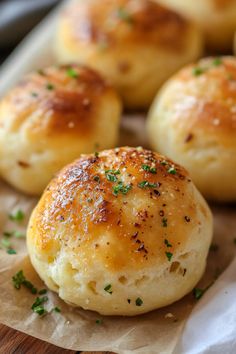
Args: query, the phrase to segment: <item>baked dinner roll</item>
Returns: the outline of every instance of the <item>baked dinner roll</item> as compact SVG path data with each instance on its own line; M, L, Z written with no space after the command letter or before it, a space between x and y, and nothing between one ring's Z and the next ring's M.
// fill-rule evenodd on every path
M162 3L166 6L169 6L173 10L178 11L180 14L189 18L196 22L205 34L206 43L209 49L218 52L232 51L233 36L236 29L236 0L156 0Z
M236 201L236 185L235 181L236 165L236 57L223 57L221 58L210 58L204 59L195 64L183 69L167 82L153 104L149 114L147 125L151 146L158 151L168 156L185 167L189 172L196 185L206 198L219 201Z
M172 303L182 297L194 287L204 272L208 250L212 235L212 217L209 208L184 169L156 153L140 148L123 147L104 151L96 155L84 155L73 163L65 167L49 185L32 214L27 233L28 250L32 263L39 275L50 289L59 293L60 297L68 303L106 315L137 315Z
M202 38L198 30L193 24L174 12L165 8L150 0L77 0L62 12L58 25L55 42L55 51L58 59L63 62L74 61L85 63L98 70L114 84L123 98L126 108L144 108L148 107L161 84L179 68L200 56L202 47Z
M40 194L53 176L55 172L76 158L82 153L89 153L99 149L114 147L117 142L121 109L121 101L115 91L95 72L89 68L77 65L65 65L60 67L52 67L32 73L27 76L3 98L0 104L0 172L3 178L15 187L28 194Z

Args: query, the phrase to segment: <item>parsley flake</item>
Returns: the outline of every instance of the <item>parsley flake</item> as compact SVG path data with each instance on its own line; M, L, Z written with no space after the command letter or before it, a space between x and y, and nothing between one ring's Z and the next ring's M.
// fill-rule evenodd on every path
M95 322L96 324L101 325L102 323L102 319L97 319Z
M167 224L167 220L168 222L167 218L162 218L162 225L163 227L167 227L168 225Z
M199 67L194 67L192 72L194 76L198 76L202 75L205 71L206 69Z
M165 252L167 258L169 262L171 261L173 254L170 252Z
M23 220L25 216L24 212L20 209L19 209L14 213L9 214L9 219L16 222L20 222L23 221Z
M72 68L68 68L67 71L67 75L72 78L78 78L79 75L77 71L71 67Z
M157 173L157 169L154 167L152 167L146 164L143 164L142 167L143 170L149 172L153 174L156 174Z
M10 248L7 250L7 253L10 255L14 255L18 253L14 250L15 249Z
M12 280L14 287L18 290L20 289L22 285L23 285L30 290L32 294L36 294L37 292L37 290L31 282L26 279L23 273L23 270L21 270L15 274L12 278Z
M167 247L172 247L172 246L166 238L164 241L164 242Z
M47 293L47 289L42 289L38 291L39 296L40 295L43 295Z
M176 170L173 166L169 168L167 172L174 175L178 172Z
M104 290L110 294L112 294L113 290L112 292L112 286L113 285L109 284L105 286L104 289Z
M213 65L216 66L218 66L222 64L223 62L221 58L220 57L216 57L213 61Z
M116 182L117 180L117 179L116 175L120 174L120 170L106 170L105 173L107 180L111 182Z
M151 183L147 181L143 181L139 183L138 182L138 187L143 189L146 188L154 188L158 187L158 184L156 183Z
M130 24L133 22L132 16L131 15L124 7L120 7L117 11L117 17L126 22Z
M118 184L113 187L113 194L116 196L120 193L124 195L125 195L129 192L128 191L132 189L132 185L131 184L125 185L124 185L122 181L119 181Z
M47 82L46 87L48 90L53 90L55 87L53 84L49 83L48 84Z
M52 310L55 312L60 313L61 311L62 310L58 307L54 307Z
M44 307L44 303L48 301L48 297L46 296L42 297L37 297L35 301L31 307L32 310L40 316L47 314L48 312Z
M142 299L138 297L135 302L136 304L136 306L142 306L143 302L143 300Z

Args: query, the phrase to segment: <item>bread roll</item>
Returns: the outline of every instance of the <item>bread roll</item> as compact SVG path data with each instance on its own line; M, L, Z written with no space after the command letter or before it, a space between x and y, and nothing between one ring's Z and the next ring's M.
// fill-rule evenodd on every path
M20 190L26 193L36 195L40 194L56 172L66 164L72 161L82 153L88 153L100 149L114 147L117 141L121 109L121 102L115 91L95 72L89 68L77 65L66 65L59 67L52 67L32 73L27 76L3 98L0 104L0 173L5 180Z
M207 255L212 235L212 217L209 208L184 169L156 153L140 148L123 147L104 151L96 155L85 155L73 163L65 167L49 185L32 214L27 233L28 250L33 265L41 278L51 290L58 292L60 297L70 304L98 312L105 315L137 315L172 303L182 297L194 287L201 277L205 268Z
M85 0L78 0L64 10L60 17L56 34L55 45L56 55L60 62L75 61L85 63L96 69L106 76L116 87L123 98L126 107L133 109L140 108L147 108L162 83L179 68L200 56L202 49L202 37L194 25L176 13L161 6L150 0Z
M230 202L236 200L236 185L235 181L236 165L236 57L223 57L221 58L207 58L183 69L167 82L153 104L149 114L147 125L151 146L158 151L168 156L185 167L189 172L196 185L206 198L213 200Z
M236 0L155 0L165 5L168 6L173 10L178 11L182 15L187 17L196 22L205 34L205 39L209 50L220 53L225 52L232 51L233 36L236 29Z

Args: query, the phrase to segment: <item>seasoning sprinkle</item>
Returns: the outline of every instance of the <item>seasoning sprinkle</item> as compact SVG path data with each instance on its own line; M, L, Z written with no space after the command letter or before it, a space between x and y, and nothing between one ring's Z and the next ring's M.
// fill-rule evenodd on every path
M223 62L221 58L219 57L215 57L217 58L213 59L213 64L214 66L218 66L222 64Z
M53 84L49 83L48 84L47 82L46 87L48 90L53 90L55 87Z
M52 310L55 312L60 313L61 311L62 310L58 307L54 307Z
M173 166L169 168L167 172L174 175L178 172L176 170Z
M110 294L112 294L113 290L112 292L112 286L113 285L109 284L105 286L104 289L104 290Z
M12 278L12 280L14 287L18 290L20 289L22 285L23 285L30 290L32 294L36 294L37 292L37 290L31 282L26 279L23 273L23 270L21 270L15 274Z
M194 76L198 76L202 75L205 71L206 69L198 67L194 67L192 72Z
M67 75L72 78L78 78L79 75L77 71L71 67L72 68L68 68L67 71Z
M10 248L7 250L7 253L10 255L14 255L18 253L14 250L15 249Z
M100 181L100 177L97 175L96 174L93 178L94 181L99 182Z
M168 222L167 218L162 218L162 225L163 227L167 227L168 225L167 224L167 220Z
M167 247L172 247L172 246L166 238L164 241L164 242Z
M105 173L107 180L111 182L116 182L118 180L116 176L119 174L120 174L120 170L114 170L110 169L112 170L106 170Z
M151 183L147 181L143 181L139 183L138 182L138 187L143 189L146 188L154 188L158 187L158 184L156 183Z
M146 164L143 164L142 167L143 170L149 172L153 174L156 174L157 173L157 169L154 167L152 167Z
M119 192L124 195L125 195L129 192L128 191L132 189L132 185L130 184L129 184L125 186L122 181L119 181L118 184L113 187L113 193L116 197L119 193Z
M23 221L23 220L25 216L24 212L20 209L19 209L14 213L9 214L9 219L13 221L19 222Z
M96 324L101 325L102 323L102 319L97 319L95 322Z
M135 302L136 304L136 306L142 306L143 302L143 300L142 299L138 297Z
M35 301L31 307L32 310L40 316L47 314L48 312L44 307L44 303L48 301L48 297L46 296L42 297L37 297Z
M170 252L165 252L166 256L169 262L170 261L171 261L173 254Z

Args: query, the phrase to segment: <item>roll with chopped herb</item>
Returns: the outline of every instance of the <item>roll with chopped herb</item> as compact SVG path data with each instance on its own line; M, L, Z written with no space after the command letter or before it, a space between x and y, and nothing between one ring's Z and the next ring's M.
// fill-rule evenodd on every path
M216 57L201 60L195 64L183 69L167 82L153 104L150 111L147 126L151 146L158 151L168 156L185 167L189 172L196 185L206 198L217 201L226 202L236 201L236 186L235 182L236 164L236 57Z
M236 28L236 0L155 0L159 3L162 3L178 13L191 19L198 24L199 28L203 31L208 50L212 51L216 53L231 52L234 33Z
M58 24L55 41L55 52L59 61L77 61L85 63L98 70L113 83L120 93L127 108L135 109L148 107L162 83L182 66L196 59L201 55L202 47L202 37L198 29L192 23L176 13L162 6L151 0L102 0L76 0L62 12Z
M80 153L90 153L98 149L110 148L116 145L118 136L121 111L121 101L114 89L96 72L86 67L78 65L65 65L51 67L31 73L22 79L16 87L11 90L0 102L0 174L8 182L18 189L26 193L36 195L41 194L48 183L55 173L68 163L79 157Z
M202 276L206 265L206 259L212 236L212 215L205 201L190 179L185 169L156 153L140 148L123 147L101 152L95 155L85 155L63 169L49 185L32 214L27 233L28 250L32 263L39 275L49 288L58 293L61 298L72 305L95 311L105 315L124 315L131 316L147 312L172 303L190 292Z

